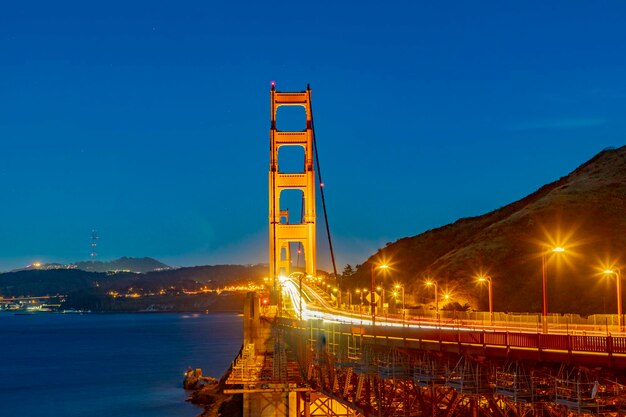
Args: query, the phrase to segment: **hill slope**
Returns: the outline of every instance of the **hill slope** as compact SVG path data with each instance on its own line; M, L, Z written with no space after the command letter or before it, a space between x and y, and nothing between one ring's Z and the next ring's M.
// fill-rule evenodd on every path
M104 293L110 290L125 292L130 288L135 288L147 292L158 292L163 289L196 290L204 286L215 288L231 285L246 284L250 282L261 283L263 276L267 275L267 267L263 265L217 265L213 266L201 266L140 273L123 272L113 273L86 271L79 269L40 269L26 270L4 273L0 273L0 296L8 297L19 296L36 296L60 294L69 294L80 291L92 290Z
M140 273L144 273L154 271L170 269L170 267L152 258L147 257L139 258L123 257L116 260L110 261L84 261L75 263L76 268L87 271L99 272L118 271L126 271Z
M618 265L626 247L626 147L613 150L604 150L568 175L543 187L529 196L485 215L461 219L452 224L394 242L368 259L344 285L349 286L364 285L369 282L371 261L388 260L393 264L392 280L405 282L408 293L419 302L432 301L432 290L424 287L424 278L436 278L442 291L448 289L456 301L485 309L487 301L486 292L477 287L475 277L481 272L487 272L493 277L494 309L498 311L541 311L541 254L550 247L559 245L567 248L563 255L548 254L548 288L550 312L609 313L616 311L615 280L606 278L598 271L604 262L613 261Z

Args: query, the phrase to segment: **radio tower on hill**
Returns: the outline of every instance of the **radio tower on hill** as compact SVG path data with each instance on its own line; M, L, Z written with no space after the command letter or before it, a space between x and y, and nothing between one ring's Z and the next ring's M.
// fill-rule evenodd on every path
M97 241L99 238L97 230L93 229L92 231L91 238L91 260L93 261L96 259L97 255L96 246L97 248Z

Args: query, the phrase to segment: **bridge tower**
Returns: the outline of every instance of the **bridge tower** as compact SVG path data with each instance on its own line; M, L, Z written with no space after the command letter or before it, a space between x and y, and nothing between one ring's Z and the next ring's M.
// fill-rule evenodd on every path
M290 245L288 241L283 241L280 246L279 253L283 255L277 262L277 270L279 273L282 269L287 277L291 272L291 249ZM284 210L280 210L280 220L281 224L289 224L289 210L288 209Z
M288 276L290 272L290 251L289 244L293 242L300 243L304 251L306 274L316 275L316 240L315 187L312 110L311 105L311 90L309 86L302 92L278 92L272 82L271 93L270 161L269 178L269 271L274 283L274 290L276 293L278 276L281 272ZM281 131L276 128L277 109L282 106L303 106L306 114L306 128L301 131ZM302 222L293 224L289 222L288 214L280 209L281 191L293 189L302 191L304 200ZM284 146L301 146L304 150L304 164L302 172L292 173L281 172L278 159L279 149Z

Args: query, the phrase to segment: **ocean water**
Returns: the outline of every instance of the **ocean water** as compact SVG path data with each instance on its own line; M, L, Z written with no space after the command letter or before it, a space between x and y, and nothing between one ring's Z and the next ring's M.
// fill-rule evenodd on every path
M204 374L219 378L227 368L239 349L242 341L242 317L235 314L100 314L69 315L55 314L17 315L0 312L0 416L95 417L195 417L202 410L185 401L186 394L182 387L183 373L189 367L202 368Z

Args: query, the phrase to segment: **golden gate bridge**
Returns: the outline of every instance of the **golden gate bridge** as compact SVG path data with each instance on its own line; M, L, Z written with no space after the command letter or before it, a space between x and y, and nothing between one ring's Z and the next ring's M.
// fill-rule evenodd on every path
M244 343L228 374L226 393L243 394L243 416L412 416L437 417L466 416L477 417L626 415L626 336L620 314L612 316L613 322L551 323L545 305L541 316L514 316L490 311L486 317L458 312L410 315L403 306L400 313L390 312L376 295L374 279L376 268L385 268L384 264L372 265L372 280L369 297L363 300L366 288L359 293L360 303L342 302L316 274L316 228L315 203L317 150L314 130L310 87L302 92L278 92L272 82L270 94L271 112L269 190L269 243L270 277L273 281L271 303L262 303L260 294L249 293L244 306ZM279 131L276 126L277 110L283 106L302 106L306 111L306 127L301 131ZM279 149L284 146L298 146L304 150L304 165L301 173L283 173L279 166ZM288 209L281 209L281 192L290 189L302 191L302 214L300 223L290 222ZM304 271L291 272L293 244L305 260ZM320 186L333 265L335 270L323 192ZM318 186L322 183L318 165Z

